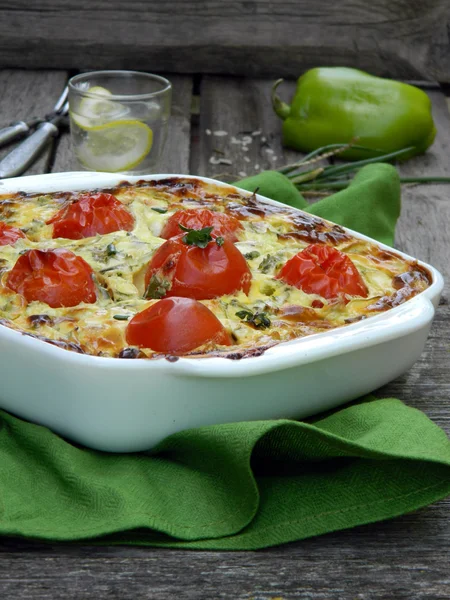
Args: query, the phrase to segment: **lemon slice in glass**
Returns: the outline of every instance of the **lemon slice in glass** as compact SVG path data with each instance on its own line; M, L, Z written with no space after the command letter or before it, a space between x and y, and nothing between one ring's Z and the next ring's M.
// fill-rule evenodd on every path
M78 126L84 129L88 129L116 120L122 119L128 115L130 111L128 107L116 101L112 101L107 98L112 96L110 91L100 86L94 86L86 90L98 97L87 97L82 99L77 109L77 113L71 111L71 117Z
M153 141L153 131L144 123L137 120L118 120L84 129L83 141L74 148L78 159L86 168L97 171L113 172L126 171L135 168L149 154Z

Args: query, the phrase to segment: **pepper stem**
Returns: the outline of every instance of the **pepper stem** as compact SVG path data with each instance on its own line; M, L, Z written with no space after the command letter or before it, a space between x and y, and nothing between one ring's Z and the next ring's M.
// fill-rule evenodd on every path
M289 116L290 112L290 106L286 103L282 101L276 93L278 86L285 80L279 79L273 83L271 95L272 105L275 112L283 121Z

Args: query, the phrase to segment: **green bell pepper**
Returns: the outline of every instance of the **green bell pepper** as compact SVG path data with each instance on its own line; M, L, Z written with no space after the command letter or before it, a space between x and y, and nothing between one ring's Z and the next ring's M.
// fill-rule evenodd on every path
M374 76L359 70L343 67L322 67L309 70L298 79L296 92L290 106L279 99L275 92L281 80L276 81L272 90L272 104L277 115L283 119L283 142L285 146L304 152L309 152L329 144L354 142L371 150L352 148L341 155L349 159L369 158L413 146L414 150L403 157L407 158L422 153L433 143L436 133L431 112L431 102L425 92L411 85Z

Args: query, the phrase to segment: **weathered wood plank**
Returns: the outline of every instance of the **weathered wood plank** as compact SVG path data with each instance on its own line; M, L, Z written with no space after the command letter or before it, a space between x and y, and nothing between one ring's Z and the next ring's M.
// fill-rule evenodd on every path
M160 163L157 168L157 173L177 173L184 174L189 172L191 133L191 110L193 86L193 78L189 76L170 75L169 78L173 85L172 106L171 117L169 121L167 140Z
M191 108L192 92L192 76L169 75L169 78L173 86L171 117L169 121L167 139L160 162L154 172L165 173L188 173L189 169ZM62 172L78 169L71 147L68 129L58 141L58 146L52 172Z
M419 513L387 522L363 527L265 551L232 553L186 552L141 548L70 546L64 545L42 546L29 543L19 544L6 542L2 545L0 587L5 598L19 597L23 600L52 600L63 597L72 600L147 598L164 600L200 598L204 599L257 600L322 600L326 598L370 600L414 600L447 598L450 581L448 570L448 546L444 536L428 517L435 511L433 507Z
M200 115L198 131L198 140L193 145L191 153L191 173L233 181L255 174L261 171L276 168L300 158L300 153L283 148L281 144L281 122L272 111L270 97L271 81L266 79L242 79L230 77L213 77L207 76L202 79L200 94ZM283 91L287 97L294 92L295 84L292 80L284 84Z
M46 68L123 68L184 73L223 73L239 75L297 76L305 69L322 64L355 66L380 74L402 78L450 80L450 57L447 31L449 17L448 0L379 0L376 4L358 0L324 0L319 4L313 0L243 0L231 2L220 2L216 0L174 0L166 2L130 0L125 6L120 0L102 0L98 2L63 0L41 0L32 4L23 0L0 3L0 65L7 67Z
M35 117L41 118L52 111L53 107L63 90L67 74L63 71L35 71L13 70L2 70L0 74L0 87L2 91L0 95L0 128L18 120L26 120ZM52 144L49 144L40 157L27 171L26 175L48 172L52 156ZM13 149L18 143L14 143L0 148L0 159Z

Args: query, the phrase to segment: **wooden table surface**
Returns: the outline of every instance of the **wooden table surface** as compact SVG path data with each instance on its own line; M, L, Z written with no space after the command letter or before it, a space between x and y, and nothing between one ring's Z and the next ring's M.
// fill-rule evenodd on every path
M89 545L45 544L8 538L0 539L0 598L28 600L82 599L175 599L194 598L263 600L316 599L450 599L450 508L448 499L414 513L389 521L361 527L257 552L192 552L134 547L101 547ZM167 74L175 86L169 136L159 172L188 173L211 176L231 173L237 178L291 162L298 154L281 149L280 122L273 114L270 105L270 80L210 76L196 77ZM409 372L375 393L379 397L395 396L422 411L450 434L449 321L450 241L450 187L441 184L403 187L401 217L397 228L396 247L437 267L446 279L446 285L426 347L420 359ZM64 71L40 71L0 70L0 126L21 118L48 113L65 85L68 73ZM438 134L432 149L424 156L410 160L399 169L406 176L431 174L450 177L450 120L445 97L439 89L431 86L427 91L431 97ZM73 170L69 138L66 131L26 174ZM288 82L281 91L288 99L294 84ZM244 145L241 140L252 132L261 132ZM220 159L231 161L231 165L221 163Z

